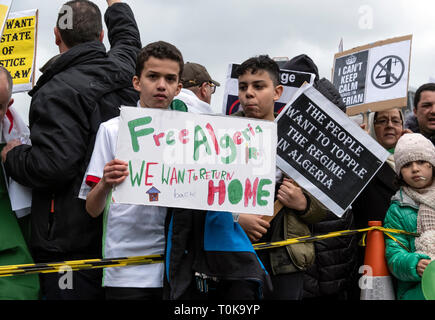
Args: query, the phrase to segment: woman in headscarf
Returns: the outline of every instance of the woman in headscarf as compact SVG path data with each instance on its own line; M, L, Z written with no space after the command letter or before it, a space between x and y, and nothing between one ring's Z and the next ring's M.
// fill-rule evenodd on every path
M389 206L391 198L399 187L394 185L395 176L394 163L394 149L398 140L403 134L411 131L404 129L404 118L400 109L395 108L389 110L374 112L369 115L368 124L368 131L371 136L390 153L388 159L359 196L352 205L357 228L363 228L367 227L369 221L383 221Z
M390 204L391 197L397 192L399 186L395 184L395 179L394 150L398 140L404 133L411 133L410 129L404 129L404 119L403 114L399 108L394 108L389 110L374 112L369 114L368 125L368 133L391 154L387 160L357 198L352 205L355 221L355 225L357 229L368 228L368 221L383 221ZM359 265L363 265L365 248L359 246L358 255ZM359 289L357 281L361 275L358 275L354 286L355 299L359 299Z

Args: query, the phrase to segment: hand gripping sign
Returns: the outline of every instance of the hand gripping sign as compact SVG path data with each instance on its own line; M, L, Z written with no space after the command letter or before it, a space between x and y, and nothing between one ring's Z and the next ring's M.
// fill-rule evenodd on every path
M174 111L143 108L123 107L121 113L116 157L128 163L129 175L126 180L115 189L112 195L115 202L122 203L139 204L209 210L272 215L274 202L276 150L276 126L275 122L236 117L204 115Z
M275 120L278 126L277 161L277 166L292 178L338 216L342 215L382 165L389 155L387 151L381 146L336 106L310 85L304 85L286 106Z

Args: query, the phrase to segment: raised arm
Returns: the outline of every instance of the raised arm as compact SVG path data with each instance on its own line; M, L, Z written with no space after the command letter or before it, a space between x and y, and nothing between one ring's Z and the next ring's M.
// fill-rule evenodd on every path
M119 0L106 0L109 6L104 16L104 17L108 32L108 37L111 48L108 54L113 58L119 60L121 66L131 72L134 72L136 63L136 58L138 53L141 48L141 44L140 35L134 15L131 9L127 4L123 3Z

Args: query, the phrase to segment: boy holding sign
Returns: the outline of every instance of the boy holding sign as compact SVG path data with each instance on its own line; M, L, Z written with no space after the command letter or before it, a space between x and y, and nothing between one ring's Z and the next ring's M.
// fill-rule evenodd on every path
M238 215L238 221L252 242L257 241L263 242L278 241L311 234L306 224L321 220L326 213L326 209L312 196L294 184L292 180L281 176L282 172L277 169L277 181L280 185L275 196L284 206L270 223L258 215L242 214ZM242 63L238 69L239 91L239 99L243 110L233 115L274 121L276 114L274 114L274 104L281 96L283 89L279 82L279 66L266 55L251 58ZM312 243L302 243L295 245L260 251L259 255L267 270L271 275L273 286L273 292L265 290L265 299L280 299L293 300L302 298L303 286L303 272L314 260L314 248Z
M164 254L165 240L164 230L167 207L147 206L111 203L111 189L125 180L128 174L128 163L114 158L115 154L120 118L116 117L106 122L102 123L97 134L94 150L82 186L80 196L86 198L86 208L90 216L97 217L104 211L105 218L103 240L103 250L104 258L109 258L160 254ZM137 106L145 108L174 108L171 104L173 99L181 90L180 76L184 65L182 54L176 47L163 41L158 41L150 44L143 48L137 58L136 74L133 78L133 86L140 94L140 99ZM162 299L163 263L152 264L119 268L106 268L104 272L103 285L106 289L106 298L111 299Z

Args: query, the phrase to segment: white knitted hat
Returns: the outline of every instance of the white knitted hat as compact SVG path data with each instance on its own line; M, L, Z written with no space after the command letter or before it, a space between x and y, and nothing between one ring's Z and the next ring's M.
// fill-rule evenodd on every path
M395 169L398 176L400 173L402 166L409 162L422 160L431 163L435 169L435 148L431 141L426 138L421 134L417 133L409 133L403 135L398 141L394 151Z

